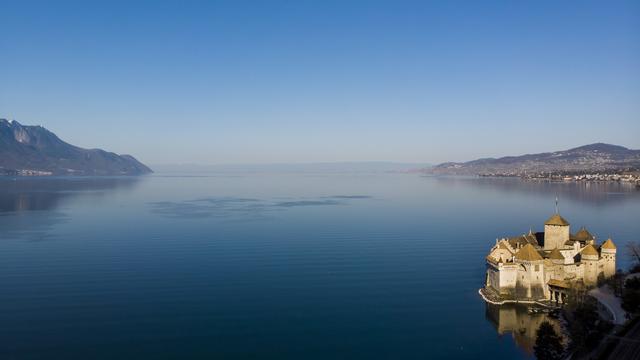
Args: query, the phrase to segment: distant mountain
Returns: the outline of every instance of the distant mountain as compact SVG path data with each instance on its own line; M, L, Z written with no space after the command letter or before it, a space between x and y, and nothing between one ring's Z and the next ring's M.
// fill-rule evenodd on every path
M601 143L596 143L567 150L553 152L496 158L487 158L461 163L448 162L440 164L430 169L429 172L437 174L477 174L518 175L538 173L578 173L632 170L636 171L640 170L640 150L633 150L620 146Z
M0 119L0 175L94 175L98 176L107 175L137 175L151 173L152 170L129 155L119 155L99 149L84 149L69 144L58 138L55 134L40 126L24 126L15 121Z

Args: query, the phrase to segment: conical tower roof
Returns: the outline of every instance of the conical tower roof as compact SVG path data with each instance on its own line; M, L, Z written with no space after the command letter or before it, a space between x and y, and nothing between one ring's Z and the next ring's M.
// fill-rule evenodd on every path
M583 242L591 240L594 240L594 238L592 234L584 227L580 227L582 228L576 233L574 237L576 241L577 240Z
M530 244L526 244L515 254L515 258L519 260L530 261L536 261L543 260L542 256L541 256L535 248Z
M604 242L601 247L603 249L612 249L612 250L617 248L616 246L610 238Z
M553 249L549 255L549 259L556 260L565 260L565 258L557 247L554 250Z
M585 246L581 252L582 255L598 256L598 252L597 251L593 245L589 244L590 245Z
M562 217L560 215L556 213L548 219L545 223L545 225L565 226L570 226L569 222Z

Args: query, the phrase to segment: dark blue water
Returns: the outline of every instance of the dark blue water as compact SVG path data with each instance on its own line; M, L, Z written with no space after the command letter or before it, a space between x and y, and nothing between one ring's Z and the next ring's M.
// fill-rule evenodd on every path
M529 183L513 180L431 178L406 174L220 174L208 176L153 176L138 178L0 180L0 359L152 359L221 358L326 359L522 358L530 356L519 340L507 333L499 336L497 322L476 292L484 280L484 256L497 237L537 230L553 211L556 192L560 197L560 212L575 228L584 225L601 238L612 236L622 254L625 242L640 240L640 190L615 184ZM619 267L627 266L630 259L620 253Z

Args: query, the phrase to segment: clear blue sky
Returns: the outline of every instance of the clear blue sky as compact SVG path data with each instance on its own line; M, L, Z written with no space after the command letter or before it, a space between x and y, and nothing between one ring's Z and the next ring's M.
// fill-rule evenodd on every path
M413 1L158 1L0 1L0 80L0 117L14 118L25 124L41 124L73 144L132 154L147 163L255 163L380 160L410 162L435 162L562 149L602 141L640 149L640 1Z

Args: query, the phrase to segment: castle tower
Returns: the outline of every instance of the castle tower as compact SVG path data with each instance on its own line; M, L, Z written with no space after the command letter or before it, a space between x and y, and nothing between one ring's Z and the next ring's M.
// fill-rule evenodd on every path
M599 255L597 251L593 245L589 244L582 249L581 253L581 261L584 268L584 281L585 285L590 286L596 286L598 279L598 265Z
M543 259L539 252L530 244L525 244L514 256L514 263L519 264L516 281L516 296L521 298L538 299L546 298L544 286L545 281Z
M606 279L611 277L615 275L616 269L616 253L617 251L616 246L610 238L604 242L601 247L601 261L603 265L604 277Z
M553 265L553 270L551 274L551 279L564 280L564 275L563 266L565 262L565 258L563 254L559 250L558 248L555 248L549 255L548 257L551 261Z
M556 248L560 249L564 247L565 243L570 240L570 224L562 217L557 213L556 213L545 222L544 235L544 250L550 251Z
M595 242L595 238L584 226L580 228L580 229L574 236L574 240L578 241L582 244L589 244L593 245Z

